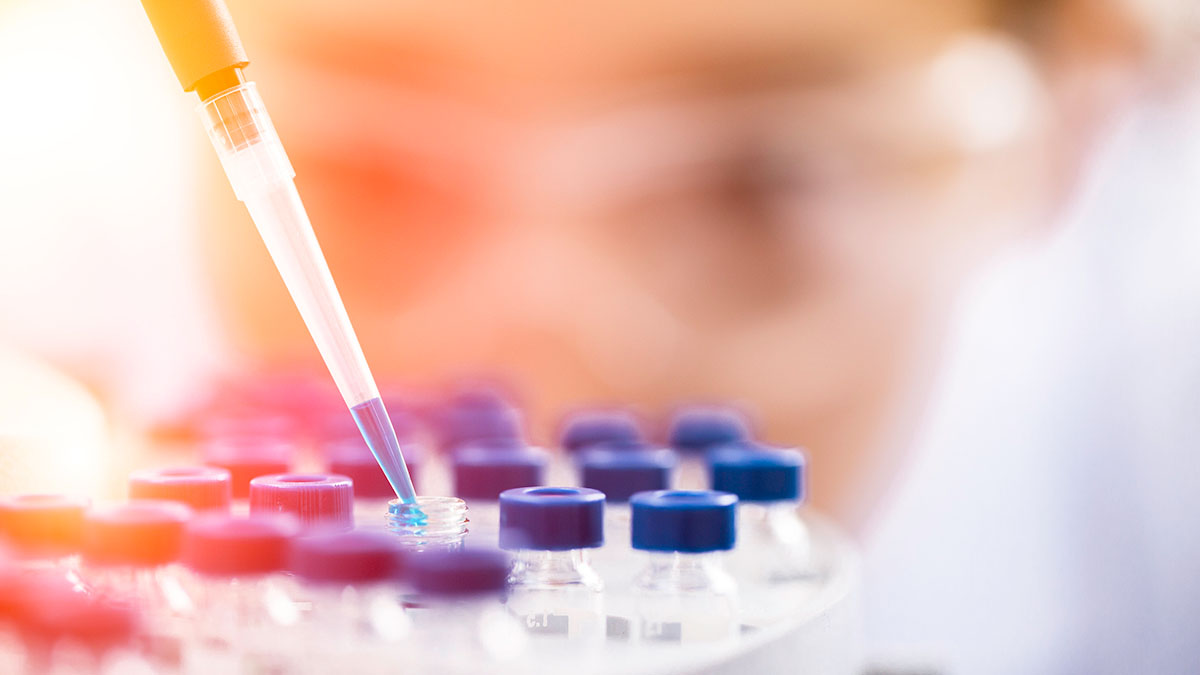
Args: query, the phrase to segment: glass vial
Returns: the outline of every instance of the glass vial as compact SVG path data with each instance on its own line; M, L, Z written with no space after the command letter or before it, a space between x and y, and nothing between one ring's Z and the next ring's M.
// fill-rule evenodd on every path
M278 643L282 636L278 627L296 625L300 612L286 592L287 584L283 571L288 561L290 543L300 530L295 520L284 516L264 516L250 517L213 514L196 518L186 528L181 559L191 574L186 585L195 605L195 615L185 639L183 669L184 673L243 672L283 672L288 665Z
M640 493L632 497L632 548L648 553L643 569L636 578L635 636L643 642L680 644L710 642L732 638L739 631L736 583L724 569L722 553L733 548L736 534L735 517L736 495L712 491L657 491Z
M599 641L605 636L602 580L589 561L589 550L604 545L604 494L594 489L561 487L513 488L501 493L499 542L502 548L517 552L509 579L508 607L529 632L540 635Z
M465 501L456 497L420 496L414 504L405 504L396 499L389 500L385 517L387 530L396 536L400 547L406 552L447 551L461 549L468 531L468 509Z
M414 672L496 672L510 666L526 652L528 635L503 604L512 560L497 549L468 548L459 551L435 552L411 557L407 563L408 581L418 595L408 609L413 621L415 643L421 646L410 669Z

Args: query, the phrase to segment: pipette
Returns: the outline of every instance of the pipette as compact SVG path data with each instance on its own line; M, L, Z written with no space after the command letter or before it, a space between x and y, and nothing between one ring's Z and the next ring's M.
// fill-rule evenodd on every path
M197 109L237 198L244 203L258 230L361 433L402 503L414 503L415 491L394 430L296 188L293 169L253 82L246 82L242 71L249 63L224 0L143 0L144 8L184 91L196 91L202 101Z

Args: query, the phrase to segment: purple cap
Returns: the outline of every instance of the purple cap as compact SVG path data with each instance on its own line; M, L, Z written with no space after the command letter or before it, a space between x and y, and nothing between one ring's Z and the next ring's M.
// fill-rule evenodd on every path
M409 583L420 593L438 596L473 595L497 593L505 590L511 563L510 557L497 549L467 549L445 552L430 551L411 556L407 561L406 568Z
M332 473L348 476L353 480L355 497L359 499L391 499L397 495L378 462L360 437L326 445L323 449L328 461L328 469ZM420 445L413 443L402 445L401 450L407 467L414 484L418 483L419 469L423 462L423 455Z
M461 391L450 398L434 415L434 428L442 451L451 451L466 443L483 440L498 439L519 439L522 435L521 413L498 391L488 388L474 388Z
M332 533L298 538L292 542L289 570L308 582L349 584L378 582L397 578L401 553L395 537L380 531L355 530L347 532Z
M677 411L671 420L669 432L669 442L672 447L681 452L702 452L721 445L744 440L750 437L750 425L746 415L741 411L731 407L711 406L691 406Z
M196 511L228 510L231 502L231 473L226 469L207 466L196 466L138 470L129 475L129 498L134 499L144 499L176 501L187 505Z
M543 451L532 448L517 450L497 450L468 446L460 449L453 454L453 468L455 495L461 498L494 501L498 499L501 492L512 488L538 486L544 483L544 476L548 460L547 454Z
M287 513L297 518L303 528L350 529L353 525L353 484L349 477L333 474L275 474L254 478L250 483L250 513L255 514Z
M196 517L186 528L181 559L191 569L204 575L225 577L266 574L287 568L290 541L300 531L297 522L289 516L267 516L237 517L221 514Z
M289 472L296 445L284 439L268 437L238 437L236 438L224 438L210 442L203 449L203 462L208 465L225 469L231 473L232 497L238 499L249 498L249 481L259 476Z
M604 492L609 502L627 502L632 495L638 492L668 489L677 459L675 453L669 449L647 450L643 451L613 450L606 447L591 447L580 453L581 485Z
M603 532L605 495L595 489L566 487L533 487L505 490L500 496L500 519L499 542L502 548L512 550L530 550L557 551L600 547L604 540Z
M613 443L626 445L639 444L644 436L638 419L633 413L623 410L585 410L566 415L561 425L560 444L567 451L574 452L598 443Z
M184 529L193 512L185 505L172 501L138 500L119 505L93 508L85 514L83 542L83 555L90 563L107 565L157 566L178 560L181 549Z
M61 555L79 551L82 544L84 514L89 505L89 500L59 495L45 495L31 494L0 498L0 531L8 542L22 552L51 555Z

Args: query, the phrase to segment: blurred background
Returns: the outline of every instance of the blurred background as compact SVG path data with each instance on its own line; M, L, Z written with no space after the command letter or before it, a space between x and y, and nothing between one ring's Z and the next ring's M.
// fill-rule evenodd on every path
M525 410L530 440L551 444L557 417L577 405L626 404L655 419L684 401L731 402L750 410L765 438L809 450L814 504L858 536L866 554L869 646L882 662L958 672L1197 672L1200 466L1193 451L1200 389L1200 191L1200 10L1190 0L1020 0L574 3L280 2L229 3L319 236L375 376L420 398L457 378L482 374L509 382ZM235 200L137 2L0 0L0 480L7 489L109 493L149 435L265 373L324 378L324 367L240 203Z

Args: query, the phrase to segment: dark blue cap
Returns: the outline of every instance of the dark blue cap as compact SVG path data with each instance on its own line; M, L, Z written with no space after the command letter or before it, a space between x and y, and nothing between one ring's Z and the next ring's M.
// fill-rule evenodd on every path
M671 481L671 475L676 463L676 454L669 449L649 450L615 450L605 446L598 446L582 451L580 460L581 484L586 487L598 490L604 493L610 502L627 502L632 495L639 492L669 489Z
M640 550L697 553L732 549L736 540L735 513L737 497L731 493L712 491L679 491L663 490L636 494L630 500L632 511L632 547Z
M515 450L491 449L469 446L456 451L453 456L453 470L455 493L459 498L496 501L502 491L514 488L544 485L544 476L548 458L544 451L531 448Z
M680 452L702 452L718 446L747 439L750 435L750 426L746 417L741 411L728 407L706 406L694 406L679 410L672 419L669 432L669 444Z
M567 451L574 452L589 446L600 443L636 444L642 441L643 435L638 419L632 413L622 410L590 410L576 412L566 416L562 423L560 435L560 444Z
M513 550L529 550L558 551L600 547L603 543L603 519L605 495L595 489L567 487L531 487L505 490L500 496L500 520L499 543L502 548Z
M740 500L751 502L797 501L804 499L805 457L799 450L778 448L756 443L744 442L723 446L710 451L708 458L712 488L736 494Z
M511 563L509 556L501 551L490 549L467 549L446 552L426 551L408 557L406 564L406 572L409 583L420 593L445 596L482 594L499 592L505 590Z

